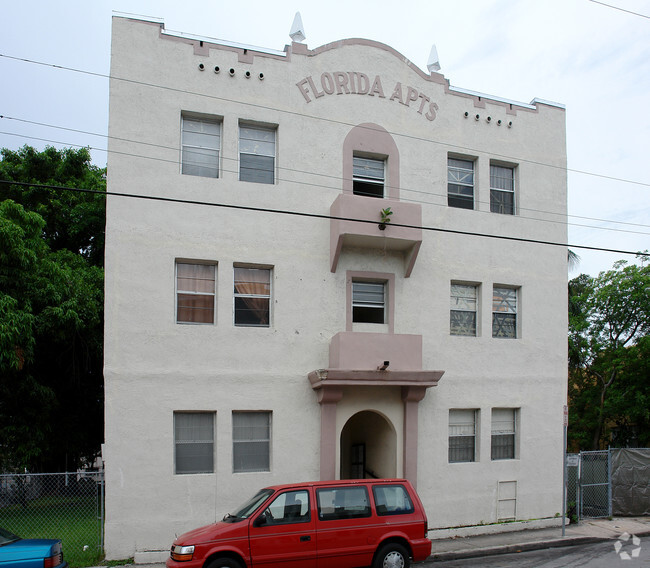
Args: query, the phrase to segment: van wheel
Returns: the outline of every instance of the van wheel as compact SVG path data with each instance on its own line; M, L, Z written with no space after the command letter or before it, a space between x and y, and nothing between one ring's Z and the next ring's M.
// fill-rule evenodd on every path
M217 558L209 563L205 568L242 568L242 565L237 561L233 559L229 558Z
M410 564L410 559L407 551L401 544L395 543L390 543L381 547L376 554L373 565L373 568L409 568Z

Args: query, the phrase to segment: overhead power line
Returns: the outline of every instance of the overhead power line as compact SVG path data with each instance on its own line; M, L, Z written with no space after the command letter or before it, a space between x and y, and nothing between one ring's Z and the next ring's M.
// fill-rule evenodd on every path
M563 217L556 219L546 219L518 214L518 218L531 220L536 222L551 223L597 230L633 234L650 235L648 232L611 227L590 225L567 221L564 214L536 209L520 207L519 212L527 211L533 213ZM338 184L333 186L302 180L291 179L278 177L279 181L336 192L340 192L342 178L331 175L278 166L278 169L285 171L334 180ZM408 188L401 186L399 191L407 193L418 194L444 200L444 204L420 199L409 198L401 196L399 201L447 208L447 195ZM63 130L70 130L90 135L158 148L178 152L178 148L120 138L94 133L17 119L0 115L0 117ZM108 153L106 149L23 135L0 131L1 134L33 139L48 143L87 148ZM584 216L568 215L568 217L585 220L646 228L650 228L647 224L625 222L610 219L592 218ZM178 159L167 159L133 153L111 150L112 153L131 157L157 161L172 164L178 164ZM239 173L235 170L223 167L220 171L235 174ZM225 160L236 162L236 158L221 157ZM481 210L475 210L475 213L488 213ZM476 199L477 204L486 203Z
M174 92L212 99L281 113L350 127L357 127L359 124L301 113L293 110L278 108L256 103L246 102L210 94L191 91L184 89L106 74L79 69L18 57L0 53L0 58L4 58L41 66L54 68L97 77L130 83L136 85L157 88ZM528 163L554 169L630 184L650 187L650 183L633 180L566 167L513 156L494 154L495 157L501 158L521 163ZM414 140L448 147L461 149L465 152L481 152L476 149L452 144L430 138L424 138L409 134L398 132L389 132L389 134Z
M39 184L6 180L0 180L0 184L46 189L129 198L188 205L192 205L266 213L318 219L346 221L378 225L378 220L361 219L314 213L234 204L220 203L157 196L134 194L122 192L93 190L85 188L77 188L47 184ZM475 237L559 247L612 253L637 256L650 257L650 253L639 251L630 251L564 243L519 237L482 233L437 227L402 224L391 221L390 226L417 229L426 231Z
M650 16L640 13L629 10L616 6L609 4L596 0L589 0L592 2L616 10L637 16L648 19L650 19Z

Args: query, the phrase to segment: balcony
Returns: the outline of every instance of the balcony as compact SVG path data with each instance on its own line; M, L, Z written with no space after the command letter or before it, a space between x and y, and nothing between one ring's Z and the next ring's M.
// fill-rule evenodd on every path
M380 199L343 193L338 196L330 208L331 219L330 224L330 253L331 271L335 273L342 252L348 247L394 251L403 253L404 259L405 277L409 277L415 264L422 241L422 213L420 204L406 203L390 199ZM384 231L380 227L380 211L389 207L393 211L391 222L386 225Z

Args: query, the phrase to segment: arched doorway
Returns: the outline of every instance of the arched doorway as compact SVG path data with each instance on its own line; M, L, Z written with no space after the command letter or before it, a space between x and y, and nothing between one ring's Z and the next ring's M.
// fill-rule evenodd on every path
M395 428L391 422L382 415L373 411L361 411L352 416L346 423L342 430L340 440L340 479L346 479L370 477L389 478L397 476L397 440Z

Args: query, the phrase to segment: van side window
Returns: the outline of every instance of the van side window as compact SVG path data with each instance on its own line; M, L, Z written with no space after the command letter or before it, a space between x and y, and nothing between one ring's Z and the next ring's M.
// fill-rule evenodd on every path
M371 512L368 493L366 487L336 487L316 490L317 495L318 515L320 520L333 520L370 517Z
M307 522L310 520L310 511L308 490L300 490L298 491L292 491L280 494L265 510L262 514L266 519L266 524L271 525Z
M406 489L401 485L377 485L373 487L373 493L377 514L381 516L386 515L409 514L414 512L414 507Z

